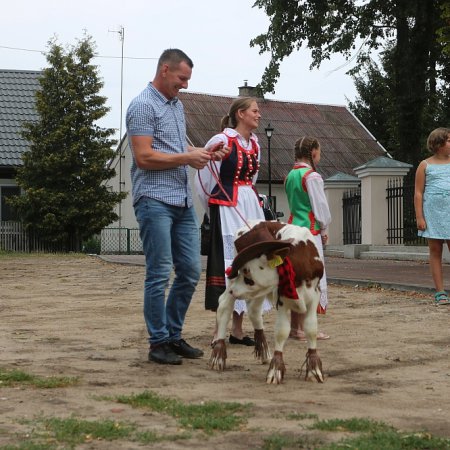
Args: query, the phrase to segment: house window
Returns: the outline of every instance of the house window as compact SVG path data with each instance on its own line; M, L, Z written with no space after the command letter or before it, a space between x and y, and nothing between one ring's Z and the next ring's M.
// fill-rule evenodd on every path
M20 194L20 187L16 186L0 186L0 197L1 201L0 216L0 221L15 221L19 219L17 213L11 205L7 204L6 199L13 196Z

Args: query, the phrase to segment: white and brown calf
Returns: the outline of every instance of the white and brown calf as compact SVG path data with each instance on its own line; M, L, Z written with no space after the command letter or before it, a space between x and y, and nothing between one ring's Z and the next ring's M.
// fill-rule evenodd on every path
M304 330L308 346L305 363L306 367L306 379L314 377L319 383L324 381L321 361L317 353L317 309L320 297L319 282L323 274L324 267L311 232L306 228L278 222L265 222L274 238L280 240L291 240L291 249L287 255L290 259L295 273L295 286L299 299L288 298L278 294L279 277L276 267L271 263L278 254L262 254L246 263L240 269L237 277L229 280L228 289L220 296L216 319L218 327L217 338L214 342L209 364L211 368L221 371L225 369L227 356L225 340L227 327L233 311L235 299L246 299L248 314L254 328L255 347L254 354L264 364L270 361L266 380L268 384L280 384L283 380L286 368L283 359L283 349L290 332L290 311L305 313ZM275 339L275 352L272 358L264 333L262 307L265 298L271 299L276 308ZM238 230L236 239L249 229Z

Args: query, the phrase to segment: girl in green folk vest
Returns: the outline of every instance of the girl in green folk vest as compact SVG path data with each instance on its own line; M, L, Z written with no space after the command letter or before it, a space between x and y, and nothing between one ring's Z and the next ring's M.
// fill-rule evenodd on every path
M327 243L328 237L327 230L331 220L330 210L325 196L323 180L321 176L316 170L316 165L320 162L321 154L321 147L317 139L305 136L297 140L295 144L295 162L294 167L287 176L285 182L285 188L291 214L287 222L308 228L314 236L316 244L323 261L323 245ZM290 337L301 340L306 340L303 330L303 315L291 312L291 330ZM325 314L328 302L326 275L325 271L320 283L321 295L318 313ZM319 332L317 338L323 340L330 338L327 334Z

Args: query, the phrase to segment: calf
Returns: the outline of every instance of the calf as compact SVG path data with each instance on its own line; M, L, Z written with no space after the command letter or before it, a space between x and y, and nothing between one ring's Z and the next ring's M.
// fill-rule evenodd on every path
M255 356L264 364L270 361L266 380L268 384L279 384L284 380L285 368L283 357L283 349L290 332L290 311L305 314L304 329L308 345L305 363L306 367L305 380L314 376L319 383L324 381L321 361L317 353L317 311L320 295L319 281L323 275L324 266L314 241L314 237L308 229L294 225L268 221L256 224L250 229L240 229L236 235L235 246L238 253L227 273L229 280L227 288L220 298L216 318L218 327L217 338L213 343L212 353L209 362L210 367L220 371L225 369L227 357L225 339L227 326L233 310L235 299L246 299L248 314L254 328L255 348ZM262 312L262 305L265 298L269 298L276 307L277 313L275 325L275 351L272 357L264 334Z

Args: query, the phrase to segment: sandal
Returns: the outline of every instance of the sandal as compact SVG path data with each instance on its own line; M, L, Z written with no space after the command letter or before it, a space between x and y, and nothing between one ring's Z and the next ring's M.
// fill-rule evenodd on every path
M299 330L298 331L292 330L291 331L289 337L290 338L298 340L302 342L306 342L307 340L305 335L303 331ZM317 340L326 340L330 339L330 336L323 332L319 331L317 334Z
M301 330L291 330L289 337L290 338L304 342L306 342L306 338L304 332Z
M323 332L318 332L317 337L318 340L326 340L330 339L330 336Z
M435 300L435 306L446 305L450 304L450 300L447 293L444 291L438 291L440 292L436 292L434 296Z

